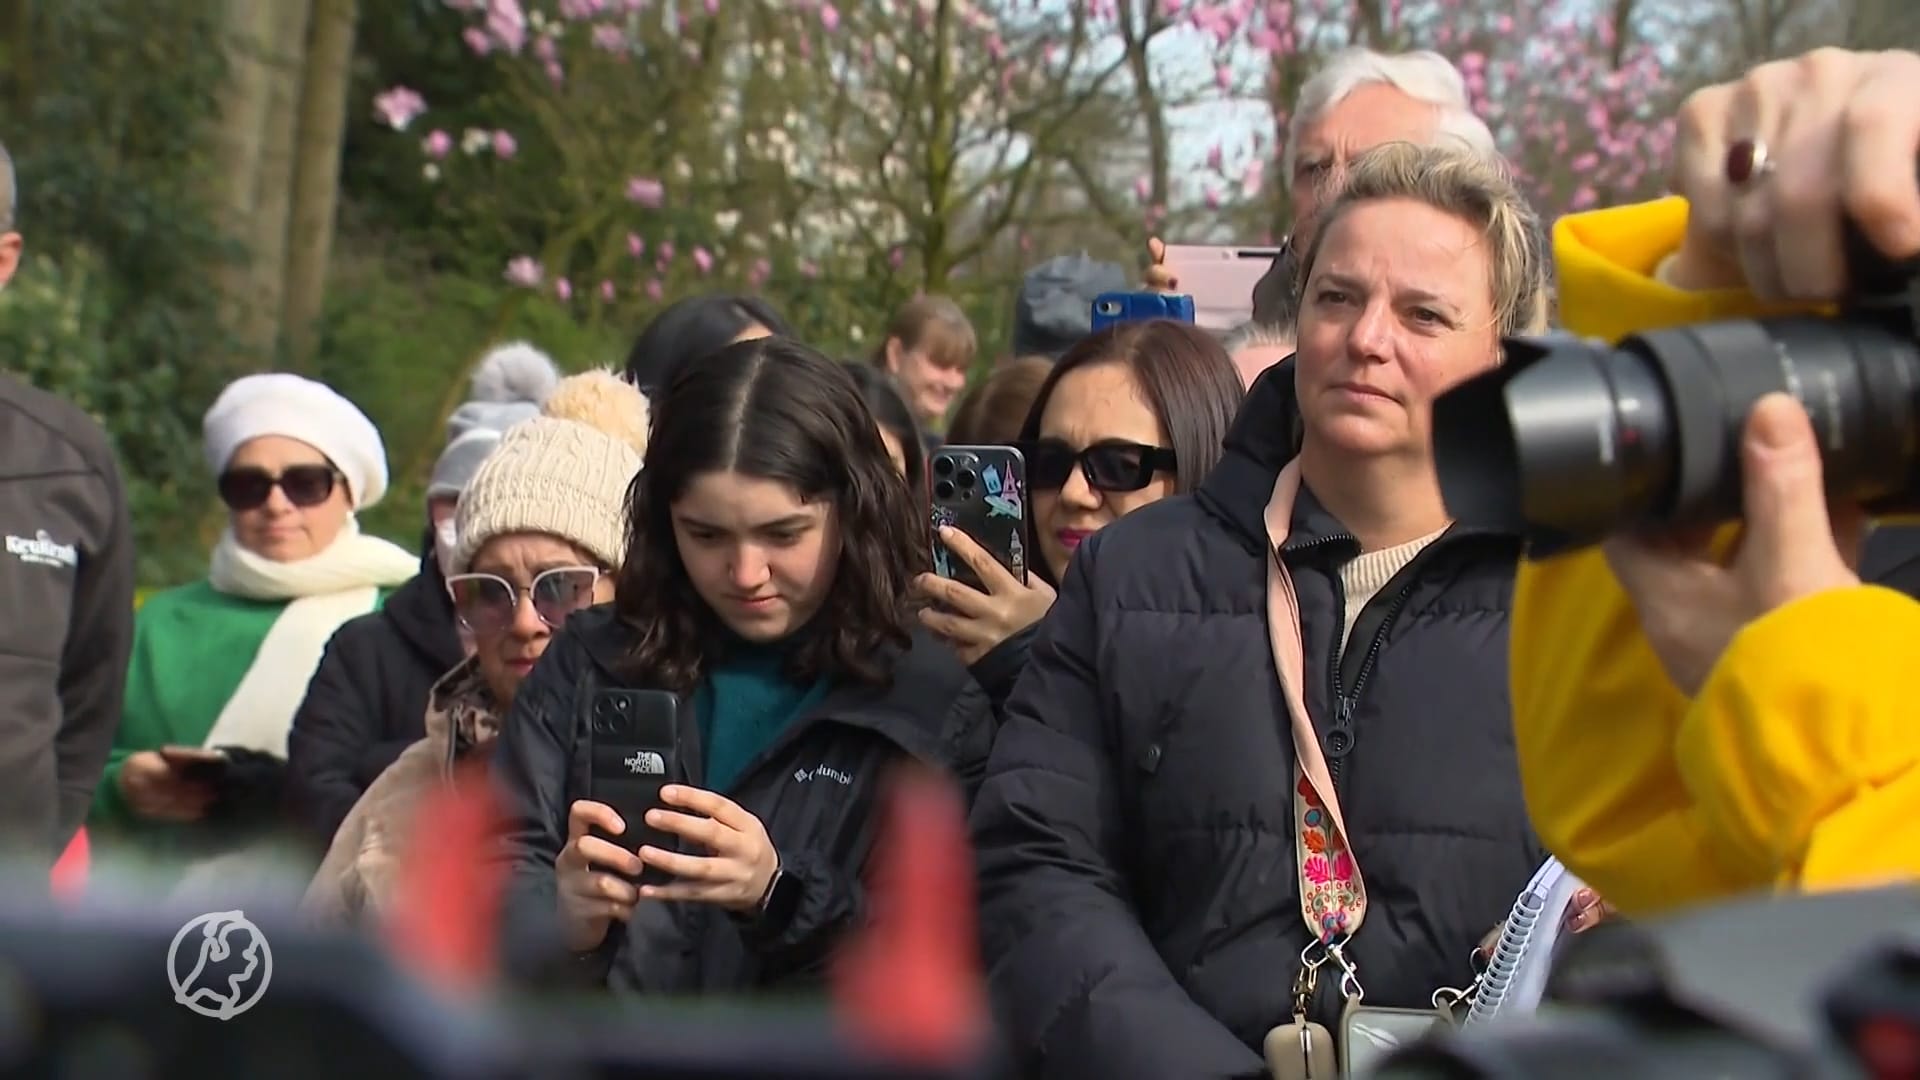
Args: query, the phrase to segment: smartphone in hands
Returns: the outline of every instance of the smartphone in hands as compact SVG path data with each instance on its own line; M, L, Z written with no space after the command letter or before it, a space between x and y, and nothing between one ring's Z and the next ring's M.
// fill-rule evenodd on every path
M615 837L594 826L592 834L620 848L635 852L644 845L675 852L679 847L677 835L646 825L646 812L662 806L660 790L670 783L684 783L680 730L683 712L679 696L661 690L601 689L589 704L589 765L586 798L612 807L625 824L625 833ZM650 866L634 880L637 884L663 884L671 876Z
M931 459L931 516L933 528L952 527L964 533L1002 565L1019 583L1026 584L1029 546L1026 459L1018 448L1001 445L962 446L952 445L936 448ZM935 573L985 592L985 586L967 564L948 550L936 535L931 543Z
M215 749L174 745L160 747L159 752L164 761L184 779L216 789L227 778L231 760L225 752Z

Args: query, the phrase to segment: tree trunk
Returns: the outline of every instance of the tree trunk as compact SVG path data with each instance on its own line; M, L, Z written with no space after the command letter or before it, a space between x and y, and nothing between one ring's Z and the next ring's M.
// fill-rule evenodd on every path
M315 351L336 216L340 165L357 11L357 0L313 0L299 108L298 142L293 161L293 177L287 233L282 323L290 366L297 370L309 363Z
M267 39L265 124L260 145L253 216L244 230L252 257L249 279L255 302L249 305L240 324L240 336L249 346L277 359L282 341L290 208L294 178L295 135L300 121L311 0L273 0L274 10Z
M258 195L259 166L267 123L269 71L266 64L267 46L276 12L276 0L227 0L226 36L221 45L225 53L227 70L220 117L213 137L214 181L218 186L214 196L215 213L230 237L243 245L248 244ZM237 328L246 324L257 299L250 286L255 252L242 251L213 275L225 300L228 325Z

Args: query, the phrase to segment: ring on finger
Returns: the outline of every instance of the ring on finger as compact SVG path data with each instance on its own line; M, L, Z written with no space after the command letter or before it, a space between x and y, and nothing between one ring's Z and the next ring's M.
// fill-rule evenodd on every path
M1758 138L1742 138L1730 144L1723 164L1723 174L1730 185L1739 191L1752 190L1775 172L1777 163L1766 142Z

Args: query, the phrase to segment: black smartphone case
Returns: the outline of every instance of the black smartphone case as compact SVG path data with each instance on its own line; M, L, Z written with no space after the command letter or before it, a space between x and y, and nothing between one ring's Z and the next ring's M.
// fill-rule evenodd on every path
M595 693L589 705L589 754L587 798L613 807L627 827L623 836L610 836L596 826L591 834L632 852L646 845L670 851L679 851L678 836L645 825L646 812L662 805L659 792L666 784L683 782L679 730L682 708L678 697L666 691L603 689ZM636 881L643 884L661 884L671 877L649 865Z
M934 529L948 525L968 535L1024 585L1026 581L1031 538L1029 530L1025 460L1020 450L1007 446L942 446L933 452L931 464L931 518ZM936 535L931 545L936 574L984 591L984 585L965 563L949 551Z

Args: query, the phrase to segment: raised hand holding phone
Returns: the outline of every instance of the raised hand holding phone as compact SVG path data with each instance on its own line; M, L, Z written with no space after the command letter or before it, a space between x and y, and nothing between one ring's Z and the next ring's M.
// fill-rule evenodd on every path
M915 582L917 593L937 606L921 609L919 616L923 624L952 644L963 662L973 664L1002 642L1044 617L1057 597L1054 589L1038 576L1029 575L1026 581L1017 580L1004 566L964 532L946 525L936 530L936 539L969 569L981 587L932 574L922 574Z

